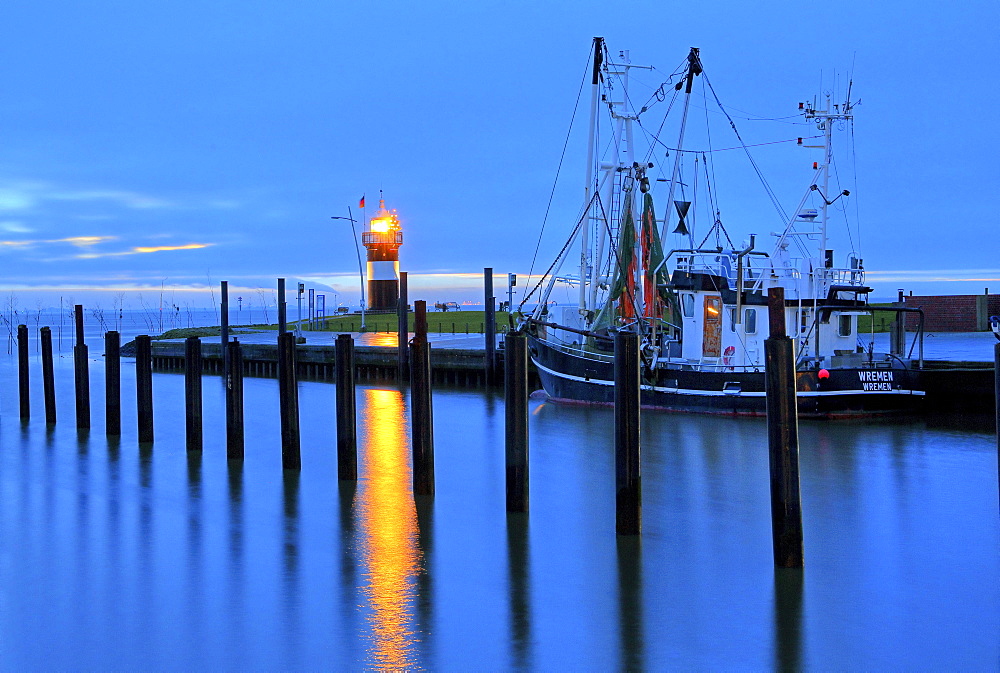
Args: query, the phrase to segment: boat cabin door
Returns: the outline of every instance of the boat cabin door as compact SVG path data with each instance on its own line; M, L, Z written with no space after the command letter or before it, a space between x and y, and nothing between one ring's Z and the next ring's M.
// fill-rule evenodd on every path
M703 323L702 358L721 358L722 324L722 301L720 295L705 295L703 301L704 318Z

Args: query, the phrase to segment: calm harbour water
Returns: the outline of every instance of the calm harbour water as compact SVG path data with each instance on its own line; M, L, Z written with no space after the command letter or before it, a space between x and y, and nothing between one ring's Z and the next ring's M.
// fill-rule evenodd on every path
M71 357L65 351L57 364L59 424L47 431L42 408L39 363L32 360L33 420L23 425L17 417L15 361L0 356L0 668L188 670L221 669L395 670L852 669L989 670L1000 669L1000 536L996 442L990 418L800 424L806 567L803 573L772 568L765 423L759 420L651 413L643 414L643 535L615 539L612 409L531 402L531 513L509 518L504 511L503 396L459 389L435 390L436 497L415 502L410 489L408 398L395 386L358 386L360 479L356 487L336 481L334 385L316 382L300 383L303 467L299 476L281 474L276 381L246 379L247 452L241 469L225 461L222 384L218 377L205 378L205 453L199 462L184 451L182 375L155 374L156 443L139 448L135 426L134 367L123 361L123 433L111 444L103 435L103 369L99 348L92 344L93 431L77 433L73 413Z

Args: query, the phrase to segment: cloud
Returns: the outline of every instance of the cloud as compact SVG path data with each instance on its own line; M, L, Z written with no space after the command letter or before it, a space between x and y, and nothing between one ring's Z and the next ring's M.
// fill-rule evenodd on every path
M81 202L98 201L107 201L132 209L144 210L170 208L176 205L164 199L128 190L112 189L90 189L82 190L66 189L43 182L22 180L0 181L0 212L7 211L31 212L41 203L55 201Z
M0 249L7 248L15 249L31 247L41 244L53 244L68 243L74 247L87 248L105 242L117 240L117 236L75 236L58 239L36 240L0 240Z
M76 258L83 259L92 259L108 257L114 257L159 252L189 250L206 248L215 244L209 243L191 243L189 244L174 246L138 246L125 251L98 253L83 253L76 255Z
M106 200L116 202L134 209L150 209L171 207L171 203L165 200L129 191L119 190L97 190L63 191L48 192L44 197L53 200L76 201L93 201Z
M33 231L33 229L29 227L22 222L18 221L9 220L7 221L0 221L0 230L12 233L29 233Z

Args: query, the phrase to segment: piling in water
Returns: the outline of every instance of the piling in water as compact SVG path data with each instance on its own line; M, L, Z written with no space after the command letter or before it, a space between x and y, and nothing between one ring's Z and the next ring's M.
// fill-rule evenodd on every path
M105 370L106 436L121 436L121 386L120 363L120 334L116 331L107 331L105 335Z
M235 339L227 344L229 367L229 372L226 378L226 418L227 440L227 460L243 460L245 449L244 405L243 384L243 362L242 347L239 341Z
M784 288L770 288L768 294L770 336L765 341L766 401L769 453L773 552L775 565L779 567L802 567L804 562L799 481L795 363L792 340L786 336Z
M202 360L201 343L200 338L192 336L185 339L185 360L184 367L186 448L188 452L201 452L203 448Z
M406 381L408 376L408 276L407 272L399 272L399 295L397 311L398 334L397 347L398 361L397 370L398 380L402 382Z
M496 380L495 325L495 299L493 295L493 268L484 268L484 324L485 346L485 377L487 386L493 386Z
M295 367L295 335L291 332L283 332L278 335L278 367L280 420L282 447L282 465L284 470L299 470L301 466L300 441L297 390L297 381Z
M430 357L430 345L427 339L426 301L414 301L415 332L411 347L411 433L413 476L414 495L433 495L435 490L431 380Z
M21 420L30 420L30 396L29 373L29 351L28 330L27 326L22 324L17 327L18 372L19 404L20 416Z
M286 319L285 283L285 279L280 277L277 281L278 303L278 324L279 334L285 333L287 328Z
M528 375L527 338L524 334L508 333L504 338L505 358L505 445L506 467L506 508L508 512L527 512L529 505L528 421Z
M223 376L225 380L229 373L230 369L230 362L229 351L227 345L229 342L229 304L228 281L220 281L221 308L220 317L220 342L223 354Z
M76 402L76 420L78 429L89 429L91 424L90 411L88 348L84 340L83 311L82 305L75 305L74 309L76 340L74 348L74 378Z
M148 335L142 335L137 337L135 341L136 347L135 363L136 367L136 389L137 411L138 439L140 443L152 443L154 438L153 417L152 364L151 339Z
M40 329L44 405L47 424L51 425L56 423L56 412L52 340L50 327L46 326Z
M640 458L640 369L638 335L632 332L618 332L615 337L614 387L616 479L616 532L620 535L638 535L641 531L641 481Z
M1000 343L994 344L995 358L995 396L996 418L997 447L998 451L998 487L1000 487Z
M357 479L357 446L355 380L354 363L354 340L350 334L339 334L336 341L335 365L336 385L336 408L338 479L352 481Z

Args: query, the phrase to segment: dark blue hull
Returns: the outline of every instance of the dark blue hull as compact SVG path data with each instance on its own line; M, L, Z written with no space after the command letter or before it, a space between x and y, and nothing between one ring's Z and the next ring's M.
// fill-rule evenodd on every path
M814 370L797 373L797 402L800 416L829 418L916 412L921 408L924 394L919 385L919 372L903 369L829 369L829 379L820 380ZM660 367L653 371L644 371L641 402L644 407L674 411L742 415L762 415L766 413L764 371L698 371L690 369ZM554 400L583 403L614 404L614 364L609 357L598 359L575 354L529 336L530 354L546 393Z

